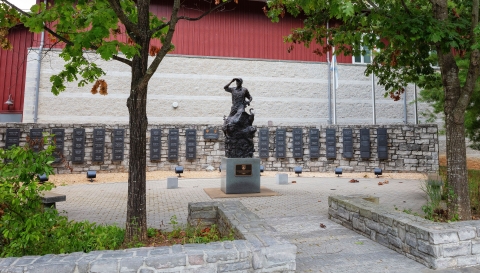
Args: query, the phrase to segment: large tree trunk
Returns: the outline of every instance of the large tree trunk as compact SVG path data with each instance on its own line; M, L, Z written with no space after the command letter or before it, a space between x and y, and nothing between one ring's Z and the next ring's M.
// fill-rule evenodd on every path
M441 64L442 81L444 89L445 97L444 110L446 126L446 138L447 176L448 186L452 189L454 194L449 196L450 201L448 205L449 211L449 218L452 219L457 213L459 220L471 220L471 208L470 204L466 157L465 130L464 122L465 112L467 104L459 103L459 98L463 95L458 75L459 70L452 52L444 53L439 51L439 60Z
M449 218L452 219L457 213L460 220L471 220L471 209L469 193L468 177L466 160L465 128L463 123L464 115L456 118L451 109L445 109L446 121L446 134L447 176L448 184L450 188L446 190L453 189L454 195L449 197ZM456 122L460 120L463 122Z
M473 86L468 87L468 84L462 89L459 78L459 69L457 65L453 54L451 50L445 51L441 44L437 44L437 49L445 97L444 110L446 126L446 140L447 148L446 152L447 160L447 178L449 187L453 189L454 195L449 197L449 217L452 218L457 213L459 220L471 220L471 211L469 193L466 159L465 129L464 122L465 111L469 103L471 95L473 91ZM434 16L437 20L442 21L448 20L448 9L447 0L431 0L433 5L433 10Z
M130 95L127 102L127 106L129 111L130 143L129 171L128 180L128 194L125 243L137 241L144 241L147 237L146 197L146 134L148 123L146 112L147 100L147 93L148 85L144 85L142 88L138 88L138 81L146 74L148 59L148 48L149 41L144 42L139 56L134 57L132 61L132 81Z

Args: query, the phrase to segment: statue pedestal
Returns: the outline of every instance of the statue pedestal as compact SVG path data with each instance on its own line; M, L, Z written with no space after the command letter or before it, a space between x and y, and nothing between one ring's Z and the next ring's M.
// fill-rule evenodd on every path
M227 194L250 193L260 193L260 158L227 158L223 157L221 163L221 168L222 172L221 179L221 190Z

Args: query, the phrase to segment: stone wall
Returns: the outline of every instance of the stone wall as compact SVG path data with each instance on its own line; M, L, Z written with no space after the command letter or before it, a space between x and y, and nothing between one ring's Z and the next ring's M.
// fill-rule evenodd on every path
M365 200L360 196L329 196L329 218L333 221L353 230L377 242L427 266L437 269L472 266L480 264L480 221L465 221L450 223L436 223L420 217L389 209Z
M226 202L215 202L189 203L189 220L196 224L198 220L208 219L212 223L218 224L227 234L232 228L238 236L239 240L199 244L174 245L169 247L149 247L110 251L95 251L88 253L79 252L65 255L28 256L17 258L6 258L0 259L0 272L46 272L71 273L138 272L150 273L165 272L283 272L295 272L297 247L289 242L276 238L275 234L276 230L255 214L250 211L238 201L228 201Z
M195 124L222 124L222 117L230 112L231 96L222 89L232 78L241 77L253 97L252 107L256 109L256 125L266 126L269 122L275 126L311 126L328 124L328 74L329 68L328 63L283 61L254 59L241 59L187 56L169 54L164 59L149 83L147 113L150 123ZM66 91L56 96L51 93L50 77L60 72L66 62L58 56L59 51L52 49L42 59L39 95L38 123L77 123L128 124L128 112L126 104L129 93L131 74L128 66L116 61L104 61L90 55L97 65L105 70L106 74L104 78L108 85L108 96L92 95L90 91L92 83L79 88L77 82L66 83ZM339 82L336 94L336 116L337 124L373 124L372 89L372 78L364 75L366 65L356 64L338 64ZM376 118L377 124L388 124L415 123L415 105L411 103L414 99L414 85L406 86L407 101L405 114L403 100L397 101L384 97L385 90L375 83ZM37 61L34 48L28 56L23 122L33 122ZM427 103L418 103L420 121L425 121L420 113L429 107ZM171 105L175 102L179 103L176 109Z
M436 125L404 125L362 126L358 125L346 126L313 126L299 127L277 126L263 127L269 129L269 158L261 158L261 163L267 171L292 171L295 166L303 166L303 171L328 172L333 171L337 167L342 167L344 172L371 172L374 168L379 167L385 172L436 172L438 168L438 132ZM84 173L88 170L96 170L104 172L124 172L128 171L129 139L128 125L92 124L47 124L8 123L0 125L0 149L5 146L6 128L19 128L21 132L20 145L24 145L31 128L40 128L49 133L55 128L65 129L64 155L73 169L73 173ZM206 140L203 136L204 129L213 127L219 129L222 125L170 125L166 124L158 125L152 124L148 126L147 139L147 171L164 170L173 172L175 166L183 166L185 171L204 170L210 166L218 170L221 160L224 155L223 133L219 131L219 140ZM84 128L86 133L85 152L85 163L75 164L71 163L72 151L72 136L74 128ZM93 130L97 128L102 128L106 130L104 161L100 163L92 163L93 139ZM112 161L112 135L113 129L125 129L124 161ZM157 161L150 161L150 129L161 129L161 158ZM377 128L387 128L388 160L379 160L377 154ZM168 160L168 135L169 129L179 129L179 143L178 160ZM287 145L286 158L275 158L275 133L277 129L286 129ZM186 159L185 129L195 129L197 136L196 158L192 160ZM342 157L343 149L343 142L342 131L345 127L353 130L353 148L354 154L352 159L346 159ZM292 128L303 128L303 158L293 158ZM367 159L360 158L360 135L359 130L368 127L370 134L370 142L371 156ZM326 159L326 131L328 127L336 130L336 159ZM320 130L319 136L320 148L319 158L310 158L309 147L309 131L312 127ZM68 173L71 171L61 164L54 164L57 173ZM253 157L259 157L258 150L258 131L254 140L256 152Z

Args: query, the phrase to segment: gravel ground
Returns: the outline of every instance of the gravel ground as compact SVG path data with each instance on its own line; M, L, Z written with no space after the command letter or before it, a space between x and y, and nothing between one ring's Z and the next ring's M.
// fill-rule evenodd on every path
M54 183L57 186L85 184L91 183L86 177L86 174L57 174L49 177L49 181ZM95 183L102 183L125 182L128 180L128 173L103 173L97 172L97 178L94 179ZM186 171L181 176L188 179L203 178L221 178L221 173L217 171ZM422 180L426 178L425 174L413 173L383 173L382 178L389 179L418 179ZM174 172L170 171L154 171L152 172L147 172L147 180L160 180L176 176ZM342 177L347 178L373 178L376 176L372 173L343 173ZM305 172L300 175L303 177L335 177L334 173ZM261 174L266 177L273 177L280 172L267 171ZM289 177L297 176L293 172L288 173Z

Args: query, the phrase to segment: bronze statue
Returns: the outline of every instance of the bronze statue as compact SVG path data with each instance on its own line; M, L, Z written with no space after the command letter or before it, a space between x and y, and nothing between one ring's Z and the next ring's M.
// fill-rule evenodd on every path
M243 80L240 78L235 78L224 87L225 91L232 94L232 106L228 117L224 117L224 124L222 128L225 135L225 147L226 157L231 158L249 158L253 157L254 148L253 139L256 129L252 124L254 120L254 116L253 109L250 109L250 114L245 112L245 108L250 105L250 104L253 99L248 90L242 86ZM229 87L235 80L236 82L236 87Z

